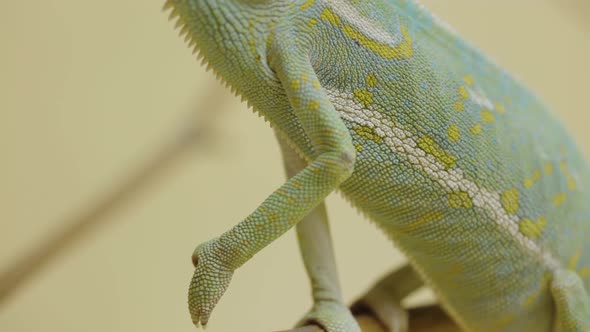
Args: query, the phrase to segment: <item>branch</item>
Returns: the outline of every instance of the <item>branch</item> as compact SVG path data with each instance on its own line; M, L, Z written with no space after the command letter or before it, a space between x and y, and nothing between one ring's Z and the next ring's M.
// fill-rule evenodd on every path
M459 328L439 306L435 305L419 307L410 309L409 314L410 319L409 324L410 328L410 332L462 332ZM370 313L363 312L362 313L354 314L363 332L388 332L378 320ZM321 328L315 325L308 325L308 326L287 330L281 332L325 332Z
M92 230L108 221L110 216L127 204L141 193L146 191L155 180L163 176L170 167L183 156L196 147L207 147L210 134L211 118L215 112L211 112L212 109L219 108L223 101L228 100L227 96L220 96L220 92L225 94L225 89L218 88L209 96L201 98L201 102L193 116L184 121L185 127L180 129L169 143L159 151L154 154L151 159L138 169L124 181L108 192L95 204L90 208L67 220L61 222L64 226L62 230L49 237L38 246L12 264L0 274L0 305L4 302L29 279L36 275L62 253L67 251L75 242L90 234Z

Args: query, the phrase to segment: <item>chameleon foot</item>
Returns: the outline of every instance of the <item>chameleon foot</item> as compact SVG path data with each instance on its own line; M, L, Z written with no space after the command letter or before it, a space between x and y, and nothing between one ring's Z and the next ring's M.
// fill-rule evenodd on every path
M205 327L209 319L211 312L229 285L233 272L229 266L223 262L223 253L216 239L198 245L192 256L193 263L195 267L194 274L189 287L188 300L189 308L193 323L197 326L201 325Z
M300 326L312 323L319 325L327 332L361 332L360 328L354 317L348 308L342 303L330 301L323 301L319 302L316 302L310 312L296 325Z

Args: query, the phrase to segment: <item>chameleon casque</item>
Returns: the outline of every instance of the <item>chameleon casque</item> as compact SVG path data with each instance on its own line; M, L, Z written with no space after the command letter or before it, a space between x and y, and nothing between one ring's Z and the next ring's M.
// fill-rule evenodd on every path
M313 285L314 307L300 323L315 322L329 332L356 332L360 330L340 294L322 200L336 189L386 233L407 257L410 265L384 278L359 304L373 310L390 331L406 331L406 317L398 301L423 282L434 290L440 304L465 331L590 331L590 300L586 291L590 284L590 174L588 165L561 123L531 92L412 0L166 0L165 8L171 10L187 40L223 80L271 123L281 144L289 179L246 218L221 236L198 246L193 255L195 271L189 290L189 307L195 325L206 324L213 309L230 282L234 270L275 239L296 225L304 261Z

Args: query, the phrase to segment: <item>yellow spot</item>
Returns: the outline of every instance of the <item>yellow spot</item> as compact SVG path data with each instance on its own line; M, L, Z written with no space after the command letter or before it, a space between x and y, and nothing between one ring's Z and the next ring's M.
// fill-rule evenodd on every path
M453 106L453 108L456 112L460 112L464 110L464 105L462 101L456 101Z
M511 188L513 189L508 190L501 194L501 198L502 204L506 212L511 215L516 214L519 208L519 191L515 188Z
M447 131L447 135L450 141L452 142L456 142L461 139L461 137L460 128L455 124L451 124L448 129Z
M553 164L551 163L546 163L544 166L544 170L547 175L551 175L553 172Z
M494 326L496 326L495 330L500 330L507 326L507 325L511 323L515 320L516 316L515 314L507 314L507 315L497 320Z
M482 125L478 123L479 124L474 125L470 130L473 135L477 135L481 134L483 130Z
M370 73L366 76L366 84L370 87L375 87L377 83L377 78L374 74Z
M321 85L319 81L317 80L313 80L312 82L312 86L316 89L321 89Z
M358 143L355 143L354 146L356 151L359 152L363 151L364 148L362 147L364 146Z
M540 179L542 174L540 170L535 170L533 173L532 177L528 178L523 181L523 184L525 188L530 188Z
M423 215L416 220L408 224L404 225L400 227L400 231L404 233L410 233L416 230L417 228L430 223L439 221L444 218L444 213L437 211L433 211Z
M474 85L474 80L473 76L469 75L465 75L464 77L463 75L463 80L467 85L471 87L472 86Z
M572 191L576 189L576 183L574 179L568 171L566 162L562 161L559 162L559 167L566 179L568 188Z
M469 98L469 94L467 90L464 86L460 86L458 89L458 93L460 98L463 100L467 99Z
M404 39L398 45L394 47L372 40L356 30L351 26L342 23L340 19L333 11L327 8L321 13L321 18L336 26L340 27L347 36L357 42L362 46L370 50L380 56L387 59L407 59L413 57L413 50L412 45L413 41L406 28L400 25L400 31Z
M461 191L457 192L455 192L449 193L448 198L449 205L454 208L470 208L473 206L473 202L467 192Z
M579 259L581 255L581 251L578 249L570 259L568 262L567 267L567 269L574 270L575 270L578 263Z
M568 187L571 191L575 190L577 186L575 181L572 177L568 178L567 183Z
M522 234L530 238L537 239L542 235L543 230L547 224L547 219L544 217L540 217L535 221L528 219L523 219L519 224L519 229Z
M317 100L312 100L309 104L308 108L313 111L318 110L320 107L320 102Z
M374 141L376 143L380 144L382 141L382 137L377 134L373 128L363 125L359 125L361 126L354 127L353 129L359 136L364 138L368 140Z
M584 267L578 271L578 273L581 278L585 278L589 276L590 276L590 267Z
M306 74L305 72L301 74L301 80L304 82L308 82L309 78L307 72Z
M432 155L440 162L445 165L447 169L453 167L457 161L457 157L443 150L435 141L432 137L427 136L423 136L419 138L418 147L427 153Z
M292 81L291 79L291 83L290 86L293 91L295 91L299 90L300 86L300 81L297 79L293 79Z
M372 92L369 91L365 89L356 89L354 92L354 97L366 107L368 107L373 104L374 101Z
M502 114L506 112L505 109L504 105L500 103L496 103L495 106L496 111L501 114Z
M310 19L308 22L308 26L312 27L318 23L318 20L314 18Z
M447 277L453 277L458 276L464 273L465 268L464 267L461 263L453 263L445 273Z
M566 193L564 193L562 192L555 195L552 200L553 200L553 204L556 206L560 206L561 205L565 202L567 197Z
M485 123L493 123L495 120L494 114L489 110L487 109L483 109L481 113L482 121Z
M305 4L301 5L300 9L303 10L304 10L311 7L312 6L313 6L315 0L307 0Z

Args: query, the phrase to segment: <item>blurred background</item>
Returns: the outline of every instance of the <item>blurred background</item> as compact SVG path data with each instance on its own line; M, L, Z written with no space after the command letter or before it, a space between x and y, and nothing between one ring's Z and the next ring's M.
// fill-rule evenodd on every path
M49 0L41 1L4 1L0 15L0 281L15 263L80 220L95 221L81 236L74 238L53 260L0 300L0 331L194 331L186 307L186 291L192 272L190 256L195 246L225 231L252 211L284 178L279 152L270 128L222 88L195 60L161 10L162 0L97 1ZM458 32L520 78L558 113L586 153L590 157L588 93L590 70L590 5L584 0L523 0L517 1L425 0L421 1L455 28ZM309 289L292 231L264 250L235 274L231 286L213 313L208 331L269 331L290 327L310 307ZM375 227L367 222L335 194L327 200L345 297L351 301L383 273L404 262L401 256ZM104 199L114 192L116 197L128 197L120 203ZM430 295L424 291L410 301L426 301ZM131 191L115 191L130 181ZM189 129L202 134L182 136ZM180 138L191 144L174 145ZM37 260L27 264L40 266Z

